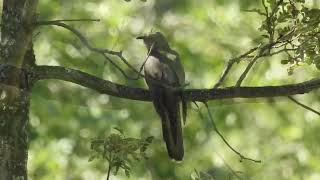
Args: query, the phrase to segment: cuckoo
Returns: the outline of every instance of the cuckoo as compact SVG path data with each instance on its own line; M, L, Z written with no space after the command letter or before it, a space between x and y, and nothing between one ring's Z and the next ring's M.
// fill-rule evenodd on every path
M181 111L182 113L182 118L184 123L186 119L186 103L183 98L182 91L179 90L185 85L185 75L183 67L180 61L179 54L175 51L171 49L165 37L159 32L147 35L138 37L136 39L142 39L149 52L149 56L144 65L145 80L149 88L154 106L157 113L160 116L162 127L163 138L166 144L167 151L170 158L180 162L183 158L184 154L181 119Z

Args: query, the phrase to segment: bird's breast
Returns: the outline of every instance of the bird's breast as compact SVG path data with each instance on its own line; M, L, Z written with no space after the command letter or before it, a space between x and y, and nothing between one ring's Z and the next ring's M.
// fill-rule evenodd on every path
M177 80L176 80L174 72L169 66L169 65L161 61L157 58L152 56L150 56L147 60L144 66L144 70L146 78L150 78L154 80L157 80L168 85L168 84L170 85L177 84Z
M162 75L162 70L163 68L160 61L158 61L160 60L151 56L147 59L147 60L144 66L145 75L148 76L149 76L155 79L160 80Z

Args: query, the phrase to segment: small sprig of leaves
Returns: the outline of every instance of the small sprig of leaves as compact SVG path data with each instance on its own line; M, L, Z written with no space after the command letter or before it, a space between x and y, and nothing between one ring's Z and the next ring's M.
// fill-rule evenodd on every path
M256 9L249 11L255 12L265 17L259 30L265 32L262 36L267 40L270 45L268 55L272 55L280 53L286 53L286 59L281 60L281 64L290 64L288 71L289 76L293 73L294 69L302 64L315 65L320 71L320 51L319 53L320 45L320 9L312 9L305 6L305 0L262 0L262 2L264 9L263 11Z
M249 59L250 61L236 83L236 86L239 87L248 74L250 70L257 61L263 57L270 57L279 54L285 55L285 59L281 59L281 64L290 64L287 70L289 75L293 74L295 68L296 68L303 64L315 65L320 71L320 9L313 9L305 6L305 0L261 0L264 9L250 9L244 11L253 12L264 17L262 21L259 29L261 32L262 39L258 46L251 49L240 56L230 59L219 80L215 85L214 89L220 86L226 78L234 64Z
M214 177L211 175L207 173L202 171L198 171L197 169L194 169L194 174L193 172L191 176L192 180L214 180Z
M153 137L151 136L144 139L126 138L121 130L117 128L118 133L112 133L107 137L103 139L97 138L91 140L91 150L93 151L89 161L93 161L95 159L101 159L104 161L108 161L109 166L108 171L108 180L110 175L110 172L114 170L115 175L118 173L119 169L123 169L125 173L129 178L130 174L131 168L133 162L137 162L143 159L147 159L146 152L148 146L152 143Z

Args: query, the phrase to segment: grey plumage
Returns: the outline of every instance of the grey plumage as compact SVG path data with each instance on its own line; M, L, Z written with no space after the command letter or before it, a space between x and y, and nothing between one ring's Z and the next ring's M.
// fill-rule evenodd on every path
M181 92L174 90L184 85L185 81L185 76L182 64L181 65L178 53L171 49L163 35L160 32L146 36L139 37L139 39L143 39L145 44L150 52L150 56L145 63L144 68L145 79L150 91L156 111L161 119L163 135L163 138L166 144L168 155L173 159L180 161L183 159L184 154L183 139L182 134L180 106L182 101L182 115L184 122L186 118L186 104L183 100Z

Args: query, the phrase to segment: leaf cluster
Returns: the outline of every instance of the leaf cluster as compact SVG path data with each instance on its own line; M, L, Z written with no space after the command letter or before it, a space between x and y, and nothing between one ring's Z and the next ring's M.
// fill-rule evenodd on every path
M124 137L122 130L117 129L120 133L112 133L107 137L103 139L96 138L91 141L91 149L93 152L89 160L90 161L96 159L100 159L108 161L109 165L109 169L115 168L114 174L116 175L119 169L124 169L126 176L130 177L131 166L134 161L139 161L143 159L147 159L146 151L148 146L152 143L153 137L151 136L144 139L130 138Z
M193 174L192 175L192 179L195 180L214 180L214 177L211 175L207 173L202 171L197 171L199 170L195 169Z
M290 64L288 71L289 75L292 74L294 69L302 64L315 65L320 71L320 56L319 52L320 40L320 10L306 7L305 0L261 0L265 11L262 11L257 9L251 10L265 17L259 30L265 33L261 36L267 40L270 46L269 47L267 55L282 53L286 53L286 58L280 62L282 64ZM274 52L270 53L272 49Z

